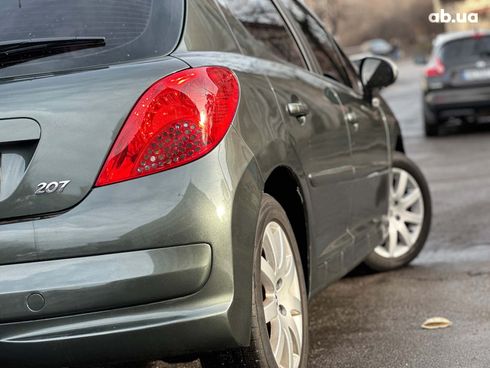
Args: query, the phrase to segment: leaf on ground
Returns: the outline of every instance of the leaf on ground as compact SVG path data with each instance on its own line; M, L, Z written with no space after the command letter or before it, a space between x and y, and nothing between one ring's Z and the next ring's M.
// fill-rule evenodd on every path
M443 317L435 317L427 319L421 326L424 329L432 330L435 329L441 329L446 328L452 326L453 323L449 320Z

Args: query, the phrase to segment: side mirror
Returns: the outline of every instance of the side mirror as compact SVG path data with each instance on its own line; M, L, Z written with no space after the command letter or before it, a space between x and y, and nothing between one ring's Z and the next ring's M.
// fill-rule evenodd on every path
M369 56L361 60L359 66L359 72L362 83L364 87L366 98L371 101L374 92L390 85L396 81L398 74L398 69L395 64L395 63L388 59L376 56Z
M358 53L360 54L356 54L349 56L349 59L354 68L358 75L360 74L360 66L362 62L364 59L372 56L372 54L366 53Z

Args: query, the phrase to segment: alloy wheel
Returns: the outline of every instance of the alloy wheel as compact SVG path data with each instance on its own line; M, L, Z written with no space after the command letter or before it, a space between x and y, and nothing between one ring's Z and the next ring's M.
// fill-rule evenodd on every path
M413 248L419 237L422 228L424 217L424 203L421 189L414 177L406 171L400 168L392 168L392 183L390 191L389 218L389 232L386 242L375 248L375 253L384 258L397 258L406 254Z
M303 324L302 297L297 269L290 243L282 227L276 222L270 222L266 227L262 241L261 268L261 278L263 301L263 309L272 351L277 364L281 368L297 368L300 364L303 339Z

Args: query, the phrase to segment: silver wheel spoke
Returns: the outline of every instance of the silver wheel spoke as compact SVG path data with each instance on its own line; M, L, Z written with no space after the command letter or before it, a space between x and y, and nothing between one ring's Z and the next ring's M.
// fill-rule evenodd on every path
M398 233L403 240L405 244L405 245L410 246L412 245L412 241L410 233L405 223L399 222L397 224L397 229Z
M400 168L392 168L392 186L390 190L390 196L389 223L388 236L385 243L375 248L375 252L380 256L386 258L398 258L409 252L416 242L420 234L424 220L424 204L421 190L415 178L408 172Z
M271 335L270 340L273 353L277 361L277 357L281 358L283 355L285 347L285 335L279 319L278 319L274 322L277 322L271 327L275 327L276 328L271 328ZM278 364L280 361L279 359Z
M395 198L402 198L405 193L407 189L408 178L408 174L404 171L399 175L398 185L395 192Z
M264 235L264 237L265 243L263 247L264 251L266 254L267 259L272 265L272 267L277 268L279 264L279 256L280 256L275 248L275 241L273 235L270 231L266 231Z
M421 195L419 188L415 189L410 193L406 196L401 199L401 203L405 209L406 209L412 206L416 201L420 199Z
M300 355L298 354L293 354L293 367L298 367L300 363Z
M275 302L275 299L271 298L269 298L264 301L264 314L266 323L270 322L276 318L278 313L277 308L277 306Z
M301 300L295 297L291 296L287 302L285 304L290 314L294 316L295 315L301 314L302 307L301 302Z
M292 256L288 256L287 258L286 265L287 265L284 270L284 274L281 275L283 283L282 288L284 288L284 290L288 291L291 286L293 285L294 280L297 275L296 274L296 268L294 264L294 259L293 261Z
M421 224L423 219L423 215L407 211L403 211L405 212L400 213L401 220L405 222L406 223L417 224Z
M291 334L289 328L286 326L284 329L284 334L286 343L285 346L285 367L289 368L293 368L293 361L294 363L293 354L293 343Z
M264 257L261 257L261 272L262 282L263 286L266 291L266 293L273 293L275 288L276 280L275 272L274 270L269 263Z
M289 247L289 243L288 243L284 233L281 227L276 233L278 240L278 245L280 249L280 252L281 256L279 265L277 268L277 273L279 277L283 277L286 273L288 265L288 258L291 258L290 257L286 255L285 247L286 243Z
M292 338L294 343L297 347L301 346L302 342L302 336L295 321L293 317L290 316L287 320L287 326Z
M388 252L390 257L393 257L395 254L398 241L398 237L397 230L394 223L390 221L389 229L388 248Z

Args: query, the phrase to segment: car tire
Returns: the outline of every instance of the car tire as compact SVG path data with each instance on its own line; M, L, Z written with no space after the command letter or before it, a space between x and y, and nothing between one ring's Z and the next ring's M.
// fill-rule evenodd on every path
M439 135L440 133L440 129L439 122L435 114L426 107L424 107L424 119L425 135L428 137L435 137Z
M435 137L439 136L440 132L440 129L438 124L437 123L433 124L429 124L426 120L425 122L425 135L428 137Z
M393 174L390 190L390 204L388 239L380 245L366 258L365 263L368 267L376 271L388 271L408 265L423 249L430 231L432 212L431 197L429 188L426 179L417 165L403 154L396 152L393 161Z
M253 285L251 331L251 339L250 346L205 355L201 357L201 364L203 368L219 367L276 368L280 366L289 366L297 368L306 368L309 348L308 340L308 318L306 285L300 255L292 228L285 212L278 202L269 195L264 194L261 205L256 232L253 272ZM273 242L279 239L283 244L281 253L280 262L275 262ZM273 341L284 341L283 354L279 354L276 344L276 352L273 352ZM283 269L284 264L289 272L284 275L294 277L282 277L279 271ZM294 364L290 365L284 360L291 356ZM266 314L271 321L266 323ZM269 306L267 313L264 304ZM291 350L295 354L287 354ZM267 263L268 267L264 266L263 262ZM281 355L281 360L275 357ZM267 239L276 239L271 241Z

